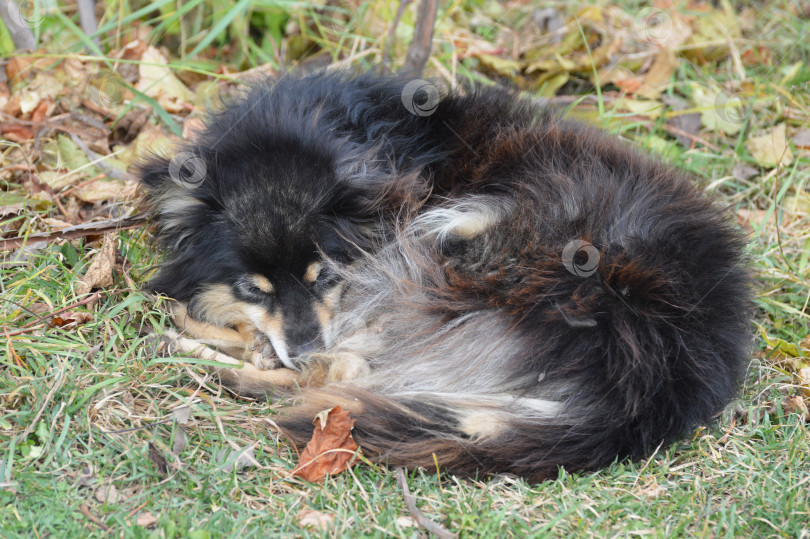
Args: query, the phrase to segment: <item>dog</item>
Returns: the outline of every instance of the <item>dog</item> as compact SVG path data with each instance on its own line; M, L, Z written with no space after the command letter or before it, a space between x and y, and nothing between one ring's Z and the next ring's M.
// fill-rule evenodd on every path
M391 465L445 469L461 475L511 473L538 482L560 472L598 470L621 458L641 459L713 419L736 394L751 344L752 289L742 233L687 175L598 130L569 120L512 90L471 85L448 91L428 82L338 71L283 78L258 84L213 116L204 132L172 158L152 157L140 170L167 259L150 287L181 302L174 319L191 336L243 354L251 369L217 368L224 384L245 397L290 396L300 404L288 409L277 423L296 444L308 441L316 413L339 404L357 421L352 434L365 453ZM191 156L192 165L177 162L177 155Z

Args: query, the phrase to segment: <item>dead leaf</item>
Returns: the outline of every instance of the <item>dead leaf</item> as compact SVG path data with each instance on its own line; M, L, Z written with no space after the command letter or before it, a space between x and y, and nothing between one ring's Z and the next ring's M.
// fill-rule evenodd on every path
M315 510L307 509L301 509L296 516L297 523L301 526L321 530L327 530L330 528L335 516Z
M749 138L747 142L747 147L758 164L765 167L772 168L778 165L787 166L793 161L793 155L790 149L786 135L786 124L783 122L774 127L771 131L762 135Z
M755 176L759 173L758 169L739 163L733 167L732 172L732 176L736 179L743 181L745 181Z
M46 118L51 115L54 110L56 106L55 101L51 98L46 98L41 101L32 113L31 117L31 121L36 122L42 122Z
M810 149L810 130L802 130L797 133L792 137L792 141L797 148L806 149Z
M43 223L47 224L51 230L60 230L72 226L72 223L55 218L47 217L42 219Z
M167 461L156 446L152 442L148 442L148 458L150 462L154 465L156 470L163 476L167 475L168 469L168 465Z
M172 447L172 453L176 456L180 455L184 451L187 446L188 438L185 427L181 424L179 424L177 430Z
M416 522L412 517L404 515L397 518L396 521L399 526L403 528L410 528L418 526Z
M355 422L350 416L348 411L343 411L339 405L319 413L314 422L315 426L312 438L300 456L299 466L294 469L292 474L311 482L317 482L322 481L326 474L334 475L343 471L355 464L355 458L358 446L352 438L351 431Z
M190 417L191 410L190 406L179 406L173 410L172 414L172 418L180 424L185 425L188 421Z
M188 436L185 425L187 424L190 417L191 410L190 406L179 406L173 410L172 417L177 423L177 429L172 448L172 453L177 456L184 451L187 446L188 440Z
M118 493L117 489L114 485L110 484L111 485L103 485L98 488L95 492L95 496L97 500L101 503L106 504L113 504L117 502L118 498Z
M808 416L808 409L807 405L802 397L798 396L793 396L785 399L784 405L783 406L785 413L794 413L806 417Z
M77 287L77 295L85 295L95 288L102 288L111 286L114 282L113 277L117 239L117 234L108 231L104 236L101 248Z
M669 83L678 65L678 59L674 51L667 49L662 49L656 57L652 65L644 77L641 86L637 89L635 93L640 96L650 99L654 99L659 97Z
M116 199L120 197L122 193L123 183L117 180L102 179L92 182L81 187L76 192L76 196L82 201L93 204L93 203Z
M150 97L154 97L167 112L175 113L189 110L185 105L193 100L194 95L177 77L168 66L168 60L159 49L150 46L143 53L139 70L140 79L136 85L137 89Z
M659 497L666 493L666 489L658 484L656 479L653 478L641 488L639 492L641 495L651 499L654 499Z
M62 315L53 317L49 322L51 326L57 327L74 326L85 324L93 319L93 314L85 311L74 311L70 312L64 313Z
M136 525L148 528L152 526L157 522L157 518L152 514L148 512L138 514L136 518L135 523Z
M31 128L27 126L11 122L1 124L0 129L0 133L5 138L13 142L21 143L34 138L35 134Z
M249 467L261 467L255 457L255 443L253 445L238 449L231 450L224 459L220 456L220 460L224 460L225 464L221 467L223 471L229 473L235 470L238 472Z
M739 133L745 123L749 100L747 96L733 92L725 91L714 85L705 86L693 81L690 85L692 90L691 97L695 105L701 110L701 120L704 126L711 130L721 131L727 135L733 135Z

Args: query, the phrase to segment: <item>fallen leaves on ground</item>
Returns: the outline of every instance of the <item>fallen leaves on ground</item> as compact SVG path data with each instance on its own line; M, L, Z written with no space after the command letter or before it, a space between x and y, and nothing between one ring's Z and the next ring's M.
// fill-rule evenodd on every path
M329 529L334 519L334 515L311 509L303 509L296 515L296 520L301 527L311 528L323 531Z
M780 123L762 135L750 137L746 143L748 148L756 162L762 166L768 168L772 168L778 165L786 166L793 162L793 155L788 142L786 134L786 127L785 123Z
M77 295L85 295L95 288L102 288L111 286L114 282L113 277L116 256L117 234L111 233L105 233L100 251L99 251L79 284L77 288Z
M349 412L343 410L339 405L318 414L314 421L313 436L300 456L299 466L294 469L292 474L311 482L320 482L327 474L334 475L347 469L355 464L358 446L352 438L351 431L355 423L350 417Z

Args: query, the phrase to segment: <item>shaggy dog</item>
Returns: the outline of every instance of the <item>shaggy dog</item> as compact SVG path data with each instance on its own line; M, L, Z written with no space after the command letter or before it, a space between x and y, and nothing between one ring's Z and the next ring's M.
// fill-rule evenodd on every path
M642 458L712 419L735 395L750 345L751 284L745 265L743 236L684 174L597 130L563 119L513 92L495 87L472 86L445 92L426 82L335 72L282 78L255 86L211 118L205 131L172 157L152 157L140 170L168 258L150 287L181 302L177 323L195 337L254 362L243 369L218 369L224 383L244 396L292 395L301 401L277 422L295 442L307 442L315 413L340 403L357 420L353 435L363 451L393 465L433 467L435 462L452 472L464 474L510 472L536 481L556 475L560 466L570 471L599 469L623 457Z

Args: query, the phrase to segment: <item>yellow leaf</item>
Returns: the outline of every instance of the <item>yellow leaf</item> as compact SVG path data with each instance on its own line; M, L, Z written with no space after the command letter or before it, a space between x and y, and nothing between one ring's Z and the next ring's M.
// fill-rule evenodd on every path
M762 135L749 138L746 145L757 163L765 167L776 167L777 165L788 166L793 160L793 156L787 141L785 123L781 123L771 129L771 131Z

